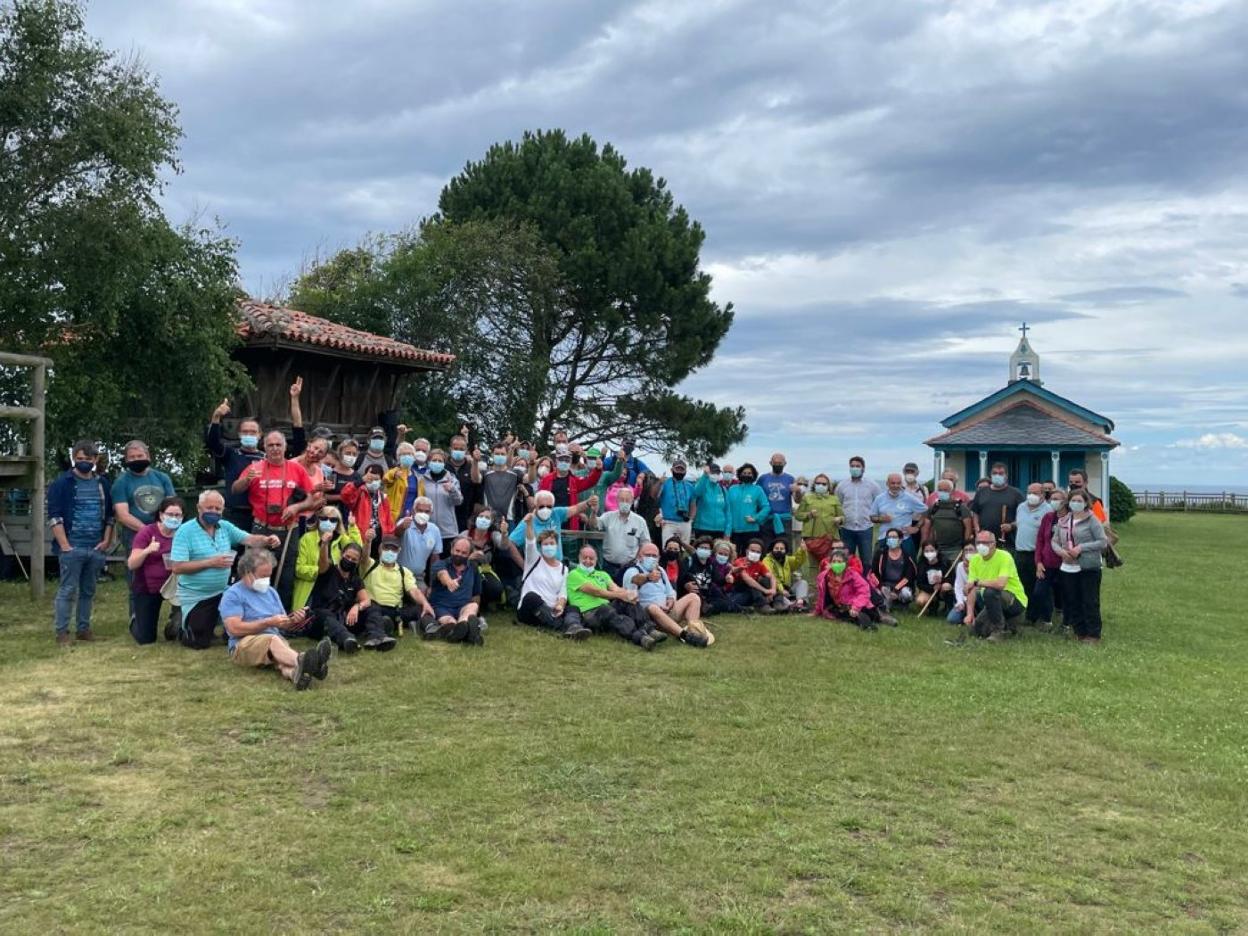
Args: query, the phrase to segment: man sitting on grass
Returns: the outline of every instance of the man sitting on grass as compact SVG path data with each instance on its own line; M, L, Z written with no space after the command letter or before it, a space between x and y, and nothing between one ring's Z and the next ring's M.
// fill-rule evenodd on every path
M637 565L624 572L623 583L626 588L637 592L638 605L650 621L662 632L678 638L689 646L703 648L709 646L708 632L701 618L701 597L692 592L677 598L676 590L659 565L659 549L654 543L648 543L641 547Z
M1026 609L1027 599L1012 556L1007 550L998 547L998 534L991 529L982 529L976 536L976 554L970 561L966 594L966 611L964 622L976 636L995 641L1002 640L1014 632Z
M450 642L465 642L478 646L485 645L481 619L478 614L481 600L482 578L475 565L470 562L471 542L465 537L458 537L452 544L449 557L434 564L432 572L432 583L429 598L436 620L427 626L422 636L427 639L444 639Z
M568 572L566 580L567 607L564 613L565 625L585 628L595 633L611 631L646 650L650 650L666 636L662 633L652 636L646 627L640 625L629 615L621 613L612 603L619 602L625 605L635 605L638 599L637 593L626 590L615 583L606 571L597 568L597 554L593 546L585 545L580 549L578 564Z
M382 537L378 562L367 560L363 580L371 602L367 612L368 618L375 618L388 637L391 632L401 634L404 624L414 632L422 632L434 619L433 609L418 585L416 577L411 571L398 564L400 545L398 538L391 533ZM375 626L370 629L375 632Z
M275 666L283 677L292 681L296 690L307 690L313 678L326 679L331 650L331 641L323 638L315 648L301 653L295 652L281 635L281 629L297 629L302 626L306 612L302 609L288 616L270 580L276 561L269 550L252 548L244 553L238 564L239 579L222 594L219 607L228 641L228 648L232 661L241 666L256 667Z

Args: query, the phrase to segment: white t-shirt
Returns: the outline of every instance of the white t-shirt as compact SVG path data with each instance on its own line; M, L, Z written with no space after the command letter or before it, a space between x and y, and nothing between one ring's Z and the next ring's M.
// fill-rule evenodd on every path
M552 565L542 557L535 540L526 539L525 548L525 578L521 594L521 600L531 592L536 592L546 606L553 609L566 593L566 585L567 571L560 561Z

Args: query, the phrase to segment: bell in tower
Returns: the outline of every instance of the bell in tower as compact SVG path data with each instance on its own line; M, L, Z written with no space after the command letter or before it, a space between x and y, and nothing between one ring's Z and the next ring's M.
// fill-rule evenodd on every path
M1031 328L1024 322L1020 328L1022 336L1018 346L1010 358L1010 369L1009 382L1013 383L1020 380L1027 380L1041 386L1039 370L1039 357L1030 344L1027 337L1027 333Z

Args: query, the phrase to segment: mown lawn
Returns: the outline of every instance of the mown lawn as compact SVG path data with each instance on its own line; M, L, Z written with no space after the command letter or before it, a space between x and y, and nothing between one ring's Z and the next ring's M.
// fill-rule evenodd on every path
M494 619L484 650L405 642L393 653L336 660L328 682L298 695L271 673L238 671L220 650L197 653L168 645L137 649L124 634L122 588L107 587L96 621L107 641L58 652L51 637L49 607L34 607L17 584L0 592L0 933L35 932L770 932L872 930L1131 932L1228 932L1248 929L1248 730L1243 605L1229 559L1248 555L1248 523L1243 518L1140 515L1124 532L1125 569L1107 574L1105 642L1098 649L1035 634L1004 644L946 645L953 627L926 619L871 633L806 618L722 620L718 645L703 652L667 643L650 655L605 636L577 646Z

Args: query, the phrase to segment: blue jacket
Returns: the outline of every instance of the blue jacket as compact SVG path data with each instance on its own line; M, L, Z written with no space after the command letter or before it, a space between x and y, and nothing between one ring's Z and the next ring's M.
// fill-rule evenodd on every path
M71 470L61 475L48 486L46 497L46 510L49 521L59 520L67 536L72 531L74 507L75 473ZM102 515L104 528L113 522L113 502L109 483L106 478L97 475L96 479L102 493L103 511ZM53 537L52 547L54 555L60 552L58 541Z
M641 460L635 456L630 456L625 463L628 484L632 485L636 484L638 473L644 473L649 477L653 476L650 468ZM603 459L603 471L609 473L614 467L617 457L616 455L611 455Z
M694 483L686 478L678 480L674 478L668 478L662 485L659 499L660 505L660 511L665 521L674 523L681 522L688 517L690 506L694 498L695 487Z
M729 524L726 492L720 483L711 481L705 472L699 479L694 488L694 501L698 508L693 522L696 530L711 531L718 535L726 535L729 531Z
M771 514L770 504L766 494L757 482L745 483L739 482L728 489L728 504L732 533L751 533L760 531L761 522ZM753 517L754 522L748 524L745 520L746 515Z

